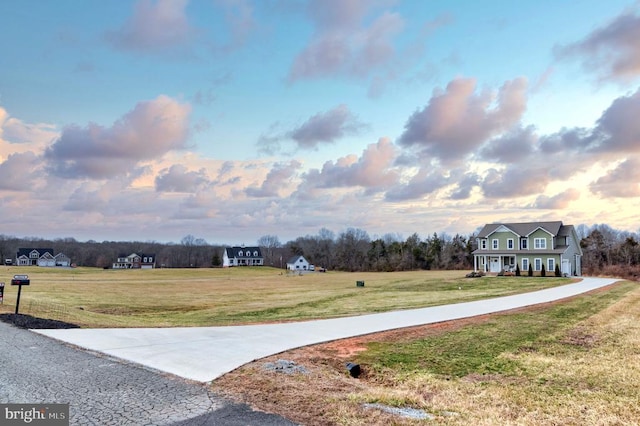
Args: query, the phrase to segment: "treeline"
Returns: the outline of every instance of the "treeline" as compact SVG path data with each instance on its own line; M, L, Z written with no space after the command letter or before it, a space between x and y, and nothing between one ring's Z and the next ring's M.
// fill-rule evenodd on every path
M469 270L473 268L473 252L476 248L476 234L451 236L444 233L435 233L423 239L416 232L406 239L395 233L373 238L363 229L350 228L338 234L323 227L316 235L307 235L282 244L277 235L265 235L256 242L262 250L266 265L285 268L287 260L296 255L303 255L311 264L331 270L352 271L383 271L426 270ZM14 258L20 247L52 248L55 254L62 252L71 258L72 262L79 266L109 268L118 256L134 253L155 254L157 267L179 268L192 267L221 267L224 245L208 243L205 239L189 235L185 236L179 243L95 241L79 242L72 238L55 239L21 238L0 235L0 259ZM576 229L583 252L583 274L588 275L606 275L637 279L640 275L640 238L637 233L616 230L605 224L592 226L578 225Z

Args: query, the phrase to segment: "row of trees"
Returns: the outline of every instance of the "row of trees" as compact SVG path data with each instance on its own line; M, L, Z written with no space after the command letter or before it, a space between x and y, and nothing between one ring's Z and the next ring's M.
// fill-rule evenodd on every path
M458 234L453 236L435 233L423 239L416 232L404 240L399 234L387 234L381 237L371 238L366 231L356 228L350 228L338 234L323 227L317 234L300 237L283 244L276 235L265 235L256 242L262 249L266 265L285 268L287 259L295 255L303 255L313 264L332 270L355 271L397 271L421 269L473 269L472 251L476 249L475 234L466 236ZM62 252L71 258L77 266L109 267L122 254L139 253L156 254L158 267L211 267L221 266L224 246L209 243L203 239L190 235L185 236L179 243L94 241L80 242L72 238L49 240L34 238L20 238L0 235L0 259L14 258L19 247L53 248L55 253ZM615 230L607 225L581 226L576 228L583 251L583 273L592 275L609 274L631 277L640 269L640 239L637 233Z

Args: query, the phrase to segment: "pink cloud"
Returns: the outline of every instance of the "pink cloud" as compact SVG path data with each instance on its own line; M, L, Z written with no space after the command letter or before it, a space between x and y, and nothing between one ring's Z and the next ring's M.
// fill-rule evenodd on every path
M606 175L601 177L591 184L590 188L592 192L599 194L604 198L617 197L627 198L640 196L640 159L636 158L632 158L626 160L618 165L615 169L609 171Z
M399 139L399 144L405 147L414 147L425 154L445 160L458 160L462 159L490 137L508 129L519 121L526 108L526 80L522 78L506 82L497 93L486 91L476 94L476 80L459 78L450 82L444 92L434 94L424 108L415 112L407 121L404 132Z
M304 186L319 188L354 187L359 186L373 192L390 186L396 183L399 177L398 172L391 167L397 154L395 146L386 138L381 138L377 143L368 145L360 158L354 155L343 157L335 161L328 161L323 165L322 170L312 169L307 173Z
M137 51L159 51L184 45L194 34L188 22L185 10L188 0L139 0L135 5L133 14L119 30L107 33L107 40L119 49Z
M155 186L157 191L164 192L194 192L202 187L209 182L205 169L201 169L197 171L188 171L186 167L180 164L174 164L170 168L162 170L155 180Z
M66 177L86 177L98 179L111 177L128 172L141 161L157 158L172 150L184 148L188 134L188 120L190 109L189 104L182 104L166 96L162 95L153 100L141 102L110 127L105 127L91 122L84 127L73 125L65 127L61 135L44 153L51 173Z
M640 17L627 10L605 26L595 30L583 40L557 49L557 55L562 58L575 57L582 57L584 66L588 71L599 70L601 78L624 81L636 78L640 75Z
M316 33L307 46L296 57L289 73L289 81L335 75L360 76L370 75L372 71L387 64L397 54L391 40L403 29L404 21L398 14L386 11L372 20L369 25L365 24L365 18L378 6L378 2L366 0L314 0L309 3L308 13L316 26Z
M564 209L568 207L572 202L580 198L580 191L574 188L565 191L556 195L552 196L541 195L537 197L535 201L531 206L531 208L542 209Z
M324 113L318 113L311 117L299 127L290 133L290 137L302 148L312 148L323 142L330 143L346 135L356 134L364 125L358 122L357 118L351 113L346 105L342 104Z
M287 187L287 184L295 174L297 170L301 168L302 164L295 160L285 163L279 163L275 164L260 187L248 187L245 192L248 196L255 197L277 197L281 191Z

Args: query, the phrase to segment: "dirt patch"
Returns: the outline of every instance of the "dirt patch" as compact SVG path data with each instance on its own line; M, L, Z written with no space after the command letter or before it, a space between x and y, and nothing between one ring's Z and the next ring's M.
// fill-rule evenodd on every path
M600 340L598 336L588 333L585 329L578 327L579 328L572 329L567 335L561 342L568 345L579 346L586 349L590 349L594 347L598 342Z

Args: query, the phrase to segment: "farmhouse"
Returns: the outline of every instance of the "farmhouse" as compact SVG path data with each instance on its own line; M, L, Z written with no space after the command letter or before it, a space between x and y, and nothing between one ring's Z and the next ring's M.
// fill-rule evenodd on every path
M67 266L71 266L71 259L62 253L54 254L54 250L50 248L19 248L16 257L16 265L21 266L40 266L44 267Z
M308 261L303 256L299 255L293 257L287 261L287 269L295 271L304 271L311 270L311 266Z
M141 253L139 254L133 253L129 255L124 254L118 255L117 261L113 263L112 268L115 269L150 269L155 268L155 254L147 254Z
M506 223L486 224L477 236L478 248L473 252L474 260L474 270L495 273L503 271L515 271L517 265L524 274L532 266L533 271L540 272L544 268L552 275L557 265L563 275L581 275L581 264L582 252L576 232L573 225L565 225L560 221L552 222Z
M228 247L224 250L223 257L223 267L242 266L260 266L264 265L264 259L260 247L247 247L243 246L237 247Z

